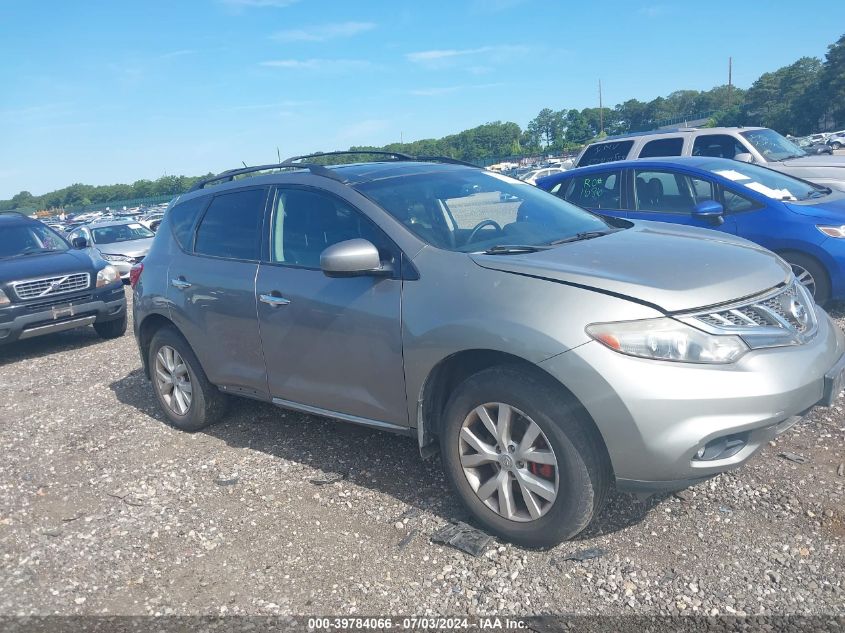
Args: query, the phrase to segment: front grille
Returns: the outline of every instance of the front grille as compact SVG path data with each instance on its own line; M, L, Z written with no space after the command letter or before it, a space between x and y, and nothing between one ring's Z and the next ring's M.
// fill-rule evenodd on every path
M90 285L90 275L86 273L73 273L73 274L16 282L12 286L18 298L22 300L26 300L86 290Z
M818 324L813 300L806 289L794 282L786 287L743 303L691 315L682 319L690 324L714 333L736 334L740 336L752 347L766 347L784 344L794 344L804 342L815 333Z
M30 303L25 306L28 311L33 312L37 312L44 309L48 309L54 306L61 305L78 305L90 302L94 296L90 294L89 294L69 298L67 297L57 298L45 301L40 301L36 303Z

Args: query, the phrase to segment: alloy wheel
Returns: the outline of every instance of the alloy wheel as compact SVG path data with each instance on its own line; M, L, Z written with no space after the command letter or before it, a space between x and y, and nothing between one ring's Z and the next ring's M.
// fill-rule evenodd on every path
M170 346L164 345L159 350L156 356L155 367L155 381L158 391L166 405L176 414L182 416L188 413L191 406L192 398L192 384L186 363L177 350Z
M559 487L559 470L554 450L540 427L524 413L505 403L496 402L480 405L471 411L462 424L459 441L459 454L463 473L477 496L484 504L505 519L520 522L537 520L550 510L556 499Z
M816 297L816 281L810 272L801 266L791 263L790 266L798 282L805 286L812 296Z

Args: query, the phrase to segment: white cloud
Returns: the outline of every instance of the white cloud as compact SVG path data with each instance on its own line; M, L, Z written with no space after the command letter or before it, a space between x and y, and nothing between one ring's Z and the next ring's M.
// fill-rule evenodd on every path
M343 37L350 37L376 28L376 24L371 22L357 22L352 21L348 22L323 24L305 28L284 30L274 34L273 38L280 41L291 42L323 42L332 39Z
M406 59L414 63L431 66L447 64L461 58L483 55L487 55L490 59L501 59L510 55L515 55L525 53L527 48L523 46L499 45L495 46L487 46L465 49L436 49L405 54Z
M261 62L260 65L264 67L294 70L303 70L337 72L359 70L373 67L371 63L365 60L343 59L330 59L312 58L310 59L294 59L270 60Z
M500 87L506 84L500 82L495 83L459 85L455 86L414 89L408 93L415 96L439 96L467 90L482 89Z

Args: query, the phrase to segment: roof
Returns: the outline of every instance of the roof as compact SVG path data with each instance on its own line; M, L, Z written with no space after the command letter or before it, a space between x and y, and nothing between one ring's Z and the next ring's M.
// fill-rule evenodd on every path
M710 128L696 127L684 127L668 129L663 129L640 132L635 132L613 136L609 136L603 139L595 141L589 145L594 145L609 142L617 141L635 137L650 136L676 135L691 134L696 132L717 133L766 129L766 128L750 126L746 127L740 126L732 127L714 127Z
M37 221L14 211L5 211L0 213L0 223L7 225L16 225L33 223Z
M705 156L682 156L678 157L660 157L641 159L629 159L618 161L613 161L576 168L542 178L538 181L538 185L554 184L581 174L610 169L622 169L636 167L640 169L682 167L697 169L703 169L703 164L711 164L715 161L723 162L726 168L736 165L736 161L731 159Z
M116 220L99 220L83 224L89 228L94 228L114 226L121 225L133 224L137 224L139 222L133 219L121 220L114 219Z

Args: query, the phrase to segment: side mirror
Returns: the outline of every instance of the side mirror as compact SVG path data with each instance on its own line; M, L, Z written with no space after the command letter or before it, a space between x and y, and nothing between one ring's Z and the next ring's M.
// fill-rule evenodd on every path
M382 265L377 248L368 240L357 238L335 244L325 249L320 255L320 266L325 275L331 277L357 276L370 275L379 276L392 274L392 268L388 265Z
M72 246L76 249L84 249L88 247L88 243L86 238L82 236L74 237L71 242Z
M724 223L724 209L722 204L713 200L707 200L699 203L695 206L692 212L693 217L702 220L706 221L716 226L718 226Z
M753 163L754 161L752 154L747 152L742 152L735 154L734 159L741 162L749 163Z

